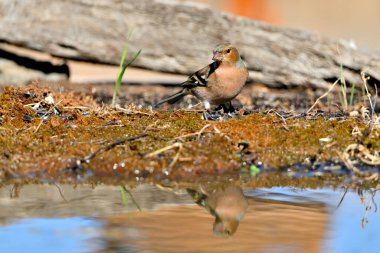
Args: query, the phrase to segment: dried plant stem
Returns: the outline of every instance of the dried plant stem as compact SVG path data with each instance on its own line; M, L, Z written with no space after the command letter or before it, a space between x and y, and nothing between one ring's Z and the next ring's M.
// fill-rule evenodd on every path
M176 142L173 144L169 145L145 155L145 157L153 157L160 154L172 149L178 148L178 150L175 155L168 167L170 171L171 170L180 157L180 153L183 149L184 143L180 142ZM222 134L221 131L211 124L207 124L204 126L198 131L194 133L187 134L176 137L174 140L182 139L188 137L197 136L197 139L199 139L206 129L212 126L214 127L214 131L218 134ZM230 139L226 136L226 138Z
M119 145L123 144L127 142L133 141L147 136L149 134L144 133L139 135L124 139L120 139L113 142L105 146L101 147L94 152L82 159L87 162L94 158L97 155L102 152L108 151L109 150Z
M362 144L366 138L370 135L373 129L374 125L373 116L375 113L375 109L377 98L377 87L375 83L375 93L374 100L373 102L371 98L371 94L369 91L367 83L368 77L365 76L365 72L363 70L361 73L361 77L363 81L363 86L364 84L365 89L369 102L371 108L370 117L370 125L368 129L363 135L360 141L360 144Z
M152 157L167 151L168 150L176 148L178 148L182 147L183 144L178 142L175 143L171 145L167 146L166 146L162 148L147 154L147 155L144 156L146 157Z
M205 130L211 126L211 124L208 124L204 126L201 130L194 133L187 134L176 137L175 140L184 138L193 136L197 136L198 140L199 139Z
M306 114L310 113L311 110L314 109L314 108L322 98L326 97L333 89L335 86L339 81L339 79L337 79L329 89L327 92L326 92L316 100L314 104L309 108L311 109L308 109L306 113L308 113Z
M149 135L145 133L139 135L123 139L120 139L113 142L105 146L103 146L97 149L96 151L85 157L76 161L76 163L66 168L67 169L75 170L76 169L80 168L82 164L87 164L94 158L99 154L103 152L107 151L119 145L121 145L127 142L133 141L147 136Z

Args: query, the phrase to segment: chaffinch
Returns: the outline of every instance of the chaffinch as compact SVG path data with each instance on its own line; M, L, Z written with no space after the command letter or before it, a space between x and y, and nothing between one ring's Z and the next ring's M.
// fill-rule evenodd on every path
M248 202L243 193L242 188L235 186L218 186L213 189L207 189L202 185L199 186L200 190L187 189L187 191L193 198L197 204L207 209L215 218L213 226L213 231L215 235L225 237L233 235L236 231L248 208Z
M240 92L245 84L248 77L248 71L245 64L241 58L237 49L230 44L223 44L215 47L213 51L213 62L189 76L187 80L181 84L182 90L166 98L155 105L155 107L167 102L167 103L172 104L176 102L186 95L191 94L197 97L204 105L206 110L208 111L212 105L221 105L225 112L233 112L234 108L232 107L231 100L235 98Z

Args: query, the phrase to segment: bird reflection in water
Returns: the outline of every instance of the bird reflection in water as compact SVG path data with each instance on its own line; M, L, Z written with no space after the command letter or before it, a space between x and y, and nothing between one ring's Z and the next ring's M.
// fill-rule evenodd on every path
M197 204L205 208L209 213L215 217L215 220L213 226L213 231L216 236L223 237L228 237L233 235L236 231L248 208L248 202L243 193L242 188L235 186L223 186L219 185L211 189L207 189L202 185L200 185L198 190L191 189L187 189L187 191L192 197Z

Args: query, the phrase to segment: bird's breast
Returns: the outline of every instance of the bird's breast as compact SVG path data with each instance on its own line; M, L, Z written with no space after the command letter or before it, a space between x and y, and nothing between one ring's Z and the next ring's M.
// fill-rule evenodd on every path
M224 66L216 69L214 73L209 77L207 82L207 86L199 86L192 89L192 93L199 99L216 105L222 104L230 101L236 97L240 92L244 86L246 81L248 77L248 72L246 68L239 68L228 66Z
M231 100L237 96L241 91L245 84L248 76L248 73L246 69L242 69L231 67L225 67L216 70L214 82L212 85L209 85L214 95L216 100L225 100L217 103L222 103L227 102Z

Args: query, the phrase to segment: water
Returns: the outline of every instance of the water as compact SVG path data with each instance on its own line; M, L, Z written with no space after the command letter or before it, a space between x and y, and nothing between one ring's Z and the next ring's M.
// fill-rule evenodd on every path
M86 185L47 185L5 186L0 189L0 252L145 252L367 252L380 252L380 216L376 206L379 197L368 192L355 192L325 188L316 190L308 189L287 188L253 189L222 185L201 185L180 189L173 189L145 184L129 190L135 201L127 194L127 201L123 202L120 187L103 185L93 187ZM138 211L137 204L142 211Z

